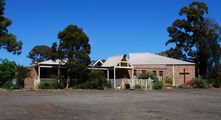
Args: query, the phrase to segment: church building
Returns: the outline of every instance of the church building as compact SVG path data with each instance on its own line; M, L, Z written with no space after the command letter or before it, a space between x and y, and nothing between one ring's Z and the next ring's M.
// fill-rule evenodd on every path
M96 61L93 65L92 63L92 69L97 69L101 70L106 71L107 75L107 79L111 82L115 89L119 84L120 84L122 79L135 79L139 78L139 76L148 72L156 76L159 80L163 81L166 78L171 78L173 82L173 86L178 86L187 82L188 81L192 80L195 76L195 64L193 63L180 60L154 54L148 53L130 53L128 57L126 55L122 55L110 57L104 62L100 60Z
M122 55L110 57L105 61L98 60L89 66L89 69L95 70L102 70L106 74L107 80L111 82L112 87L116 89L118 85L119 86L123 86L121 81L127 80L129 81L138 80L139 76L146 73L150 73L154 75L162 82L166 77L172 79L173 86L178 86L188 81L192 80L195 76L195 64L193 63L175 59L167 57L149 53L130 53L128 56ZM63 76L63 80L67 79L67 73L66 69L62 66L65 64L64 61L55 60L57 61L49 60L37 63L30 66L29 67L31 71L31 76L24 80L25 85L25 89L35 89L38 87L39 83L46 82L48 83L57 81L57 76Z

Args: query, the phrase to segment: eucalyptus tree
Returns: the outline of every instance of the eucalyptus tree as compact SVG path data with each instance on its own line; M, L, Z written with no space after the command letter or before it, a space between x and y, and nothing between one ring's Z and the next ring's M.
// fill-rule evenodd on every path
M90 44L89 43L89 39L85 32L80 28L75 25L68 25L63 31L59 32L58 36L60 44L59 43L58 53L60 53L57 58L58 58L61 60L65 61L65 65L67 70L67 77L66 88L68 88L70 84L71 80L75 80L71 82L80 82L84 80L85 76L87 76L87 68L91 61L90 60L90 56L89 56L91 48Z
M182 51L182 56L183 56L189 61L195 62L196 64L197 71L196 72L198 76L198 73L201 77L206 78L207 76L208 66L208 62L215 52L220 50L219 38L217 37L211 38L213 37L210 36L215 35L219 36L219 33L217 32L217 28L213 28L209 27L208 21L206 19L205 15L208 14L208 6L203 2L197 2L195 1L184 7L180 10L179 14L182 18L180 19L175 20L171 26L167 28L167 30L169 34L170 39L166 42L166 45L173 43L174 43L177 50ZM216 29L216 30L212 30L212 29Z
M15 55L15 54L17 55L21 54L22 46L22 42L17 40L16 36L10 33L9 32L7 28L12 24L12 21L8 18L4 16L2 15L4 15L5 5L5 0L0 0L0 49L5 49L9 52Z
M29 53L27 57L31 59L32 61L32 63L42 62L43 61L51 59L50 58L50 50L51 50L48 46L44 45L41 45L33 47L31 51Z

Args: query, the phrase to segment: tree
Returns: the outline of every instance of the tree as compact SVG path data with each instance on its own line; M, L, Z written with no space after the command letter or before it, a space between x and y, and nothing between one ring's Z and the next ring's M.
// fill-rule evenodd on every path
M169 33L169 37L171 37L166 43L166 45L173 43L177 46L175 47L178 48L187 59L189 61L195 62L196 64L197 72L196 70L197 76L199 72L200 77L206 78L207 76L208 65L208 61L212 56L213 52L217 50L218 49L210 49L216 46L220 46L217 38L211 38L211 34L217 34L209 28L207 24L207 22L204 16L208 13L208 8L206 4L202 2L191 2L190 5L181 9L179 14L181 17L186 19L177 19L177 20L173 22L172 26L168 27L167 30Z
M60 40L59 48L58 48L61 54L59 56L61 57L58 57L59 59L65 61L65 65L67 70L67 79L66 88L68 88L72 79L76 80L74 81L77 82L83 81L85 76L87 76L87 67L90 63L90 55L89 57L91 46L90 48L89 40L88 36L83 32L83 30L74 25L70 25L61 32L59 32L58 37Z
M185 54L184 56L182 52L179 48L175 47L177 48L171 48L168 50L158 53L159 55L168 57L182 60L186 60Z
M17 82L18 89L19 88L23 88L24 86L24 82L25 78L27 78L30 74L30 69L27 68L21 65L17 65L16 68L16 77L15 75Z
M12 53L13 54L17 54L17 55L21 54L22 44L22 42L21 41L17 41L17 40L16 36L8 32L7 27L9 27L12 23L13 22L9 19L3 16L4 14L5 0L0 0L0 49L2 48L7 50L7 51Z
M208 77L212 79L217 79L221 80L217 77L221 75L216 73L219 73L220 71L219 69L221 68L220 66L221 50L220 44L221 36L221 27L217 24L219 23L216 23L214 19L208 18L206 20L206 26L208 30L207 32L208 36L208 42L207 44L212 47L209 49L211 54L211 55L208 61L208 70L207 70L209 74Z
M0 86L2 85L7 81L12 81L15 77L15 73L16 63L14 62L9 61L6 59L2 60L0 62Z
M51 49L47 46L43 45L38 45L40 46L36 46L33 48L32 49L29 53L28 57L32 60L32 63L40 62L50 59L50 55L49 57Z
M54 60L58 59L59 55L58 54L58 49L57 44L58 43L54 42L51 47L50 50L50 57L53 61Z

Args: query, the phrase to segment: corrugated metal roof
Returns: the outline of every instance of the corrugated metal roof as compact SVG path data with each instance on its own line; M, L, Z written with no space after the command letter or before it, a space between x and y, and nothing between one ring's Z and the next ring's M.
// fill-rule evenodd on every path
M58 60L53 60L55 61L51 60L46 60L48 61L45 61L37 63L37 64L42 65L55 65L64 64L64 61Z
M129 61L132 65L139 64L186 64L184 65L189 64L195 64L193 63L180 60L167 57L154 54L148 53L130 53L129 56Z
M123 55L118 55L120 56L116 56L110 57L106 60L102 66L103 67L111 67L115 66L123 59Z

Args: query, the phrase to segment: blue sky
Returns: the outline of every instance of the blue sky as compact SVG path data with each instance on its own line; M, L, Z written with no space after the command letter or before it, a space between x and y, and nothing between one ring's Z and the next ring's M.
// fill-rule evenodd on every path
M68 24L74 24L82 28L90 38L90 43L92 47L91 56L92 59L105 59L109 56L135 52L147 52L156 53L168 49L170 46L165 46L165 42L169 39L167 31L166 32L167 27L171 25L173 21L180 17L178 15L180 9L184 6L188 5L192 0L7 0L6 5L5 16L11 19L13 23L9 28L10 32L16 35L18 39L23 41L23 47L22 54L18 56L5 52L5 50L1 49L0 58L6 58L15 61L19 64L26 65L30 64L30 61L27 57L29 51L36 45L46 45L51 46L52 42L58 41L57 36L58 32L63 30ZM221 9L221 0L201 0L206 2L209 7L209 16L215 19L221 25L221 17L220 13Z

